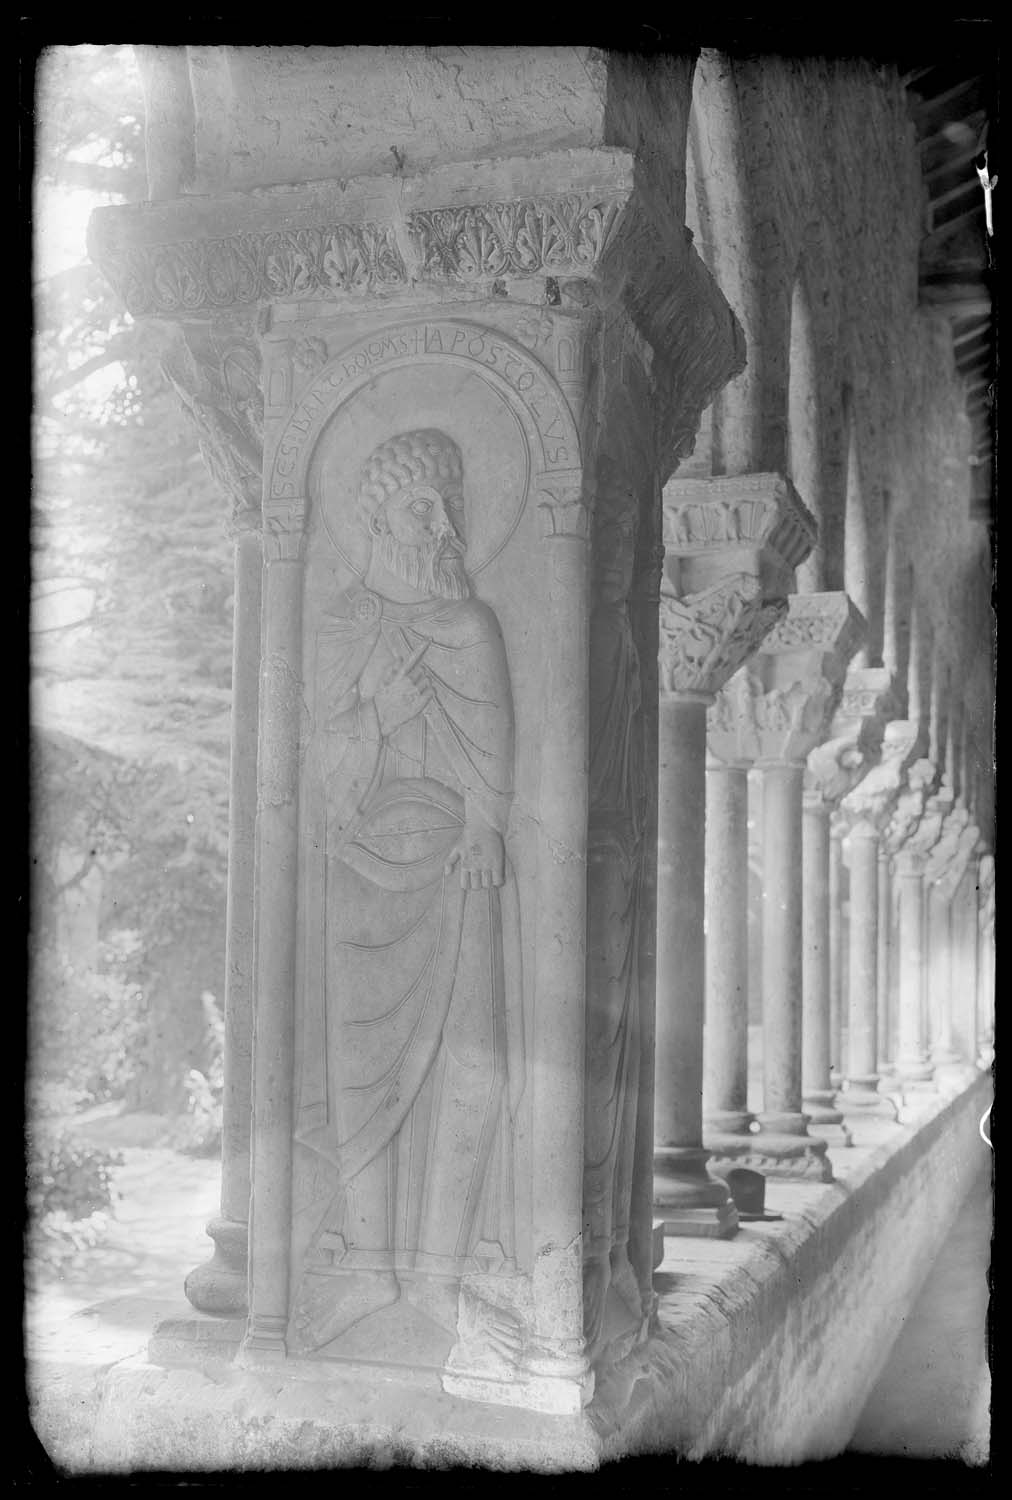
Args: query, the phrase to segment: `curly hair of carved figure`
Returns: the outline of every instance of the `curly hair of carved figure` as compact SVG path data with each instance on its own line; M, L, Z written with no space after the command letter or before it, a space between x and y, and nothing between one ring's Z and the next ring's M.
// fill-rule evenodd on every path
M363 467L359 490L359 508L362 519L367 522L390 496L413 485L426 484L438 489L451 514L456 531L463 537L463 461L459 447L448 435L436 429L419 429L404 433L386 441L374 450Z

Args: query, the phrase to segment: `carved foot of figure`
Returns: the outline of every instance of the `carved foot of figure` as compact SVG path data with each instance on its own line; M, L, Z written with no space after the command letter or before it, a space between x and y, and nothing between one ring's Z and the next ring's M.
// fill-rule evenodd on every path
M350 1271L336 1276L305 1277L297 1293L288 1340L290 1354L307 1355L315 1353L373 1314L398 1301L402 1292L393 1272Z
M515 1375L523 1353L524 1335L522 1318L517 1311L482 1294L481 1290L465 1281L460 1287L457 1324L458 1338L447 1362L450 1369L502 1378Z
M184 1283L184 1292L191 1305L202 1312L218 1316L241 1315L247 1313L248 1228L246 1223L217 1217L208 1223L207 1232L214 1243L214 1252L210 1259L190 1272Z

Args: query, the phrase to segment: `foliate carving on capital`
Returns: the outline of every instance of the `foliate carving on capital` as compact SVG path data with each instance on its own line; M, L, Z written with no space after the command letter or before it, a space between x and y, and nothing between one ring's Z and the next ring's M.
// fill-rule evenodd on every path
M167 316L210 312L264 299L361 293L409 283L408 273L391 226L368 222L258 233L148 245L114 246L102 244L100 231L96 231L90 250L132 316Z
M590 530L590 515L580 471L574 471L571 475L561 472L539 480L537 484L538 508L544 539L566 538L588 542Z
M407 216L408 233L421 262L421 275L427 278L471 281L499 276L567 273L577 275L598 265L619 212L622 199L573 194L555 198L542 198L416 211Z
M881 833L887 829L903 787L904 773L916 746L918 730L916 725L906 721L894 720L887 725L881 741L866 732L870 721L873 726L875 721L847 715L841 705L834 719L834 724L844 721L860 736L866 737L866 744L874 743L879 759L872 765L866 749L864 771L845 792L840 805L840 818L844 832L859 822L868 823Z
M263 523L263 543L265 560L269 563L284 561L297 561L300 555L305 523L306 503L304 497L286 500L273 500L264 508Z
M229 529L232 535L258 528L262 495L264 406L261 384L261 356L251 338L215 336L213 324L211 333L195 334L189 342L178 335L175 347L162 359L161 368L196 430L198 447L208 472L231 507Z
M832 653L845 665L862 640L866 627L863 617L845 593L827 593L790 596L790 610L763 645L763 652L772 654L809 649Z
M905 780L898 793L893 811L885 830L885 841L889 851L896 855L906 849L922 818L930 789L937 773L933 762L921 757L907 768Z
M659 603L659 659L661 692L673 693L716 693L754 651L787 610L787 599L767 599L758 580L750 574L734 574L722 580L711 589L679 599L662 592Z
M664 492L664 537L667 550L681 556L695 555L724 545L742 545L769 549L780 557L786 568L795 570L811 551L817 535L816 523L801 501L788 478L775 474L753 474L740 476L669 481Z
M824 732L825 723L837 690L833 683L822 677L767 690L756 673L747 666L742 668L730 679L708 711L707 743L712 756L728 764L781 764L802 765Z
M858 731L831 738L816 746L809 754L805 765L804 788L805 806L828 811L837 808L841 801L868 771L866 756L858 742Z

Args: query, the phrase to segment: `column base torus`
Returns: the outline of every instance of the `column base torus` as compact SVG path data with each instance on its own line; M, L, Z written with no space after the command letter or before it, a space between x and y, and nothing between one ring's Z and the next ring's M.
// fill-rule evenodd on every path
M703 1145L712 1163L734 1161L742 1154L751 1150L750 1126L754 1117L748 1110L714 1112L704 1117L703 1126Z
M853 1138L841 1110L836 1107L836 1093L831 1090L815 1090L803 1096L803 1111L809 1123L817 1127L820 1138L825 1139L830 1147L850 1148L853 1144Z
M189 1302L199 1311L221 1317L246 1315L248 1307L248 1227L246 1223L218 1217L207 1224L207 1232L214 1243L214 1253L210 1259L190 1272L184 1283L184 1292Z
M702 1147L665 1147L654 1150L654 1223L667 1236L732 1237L738 1230L738 1215L726 1184L709 1176L705 1168L709 1153Z
M848 1077L845 1082L840 1101L845 1108L873 1108L881 1104L882 1096L878 1093L879 1074Z
M761 1113L758 1117L759 1130L752 1135L752 1155L741 1162L771 1178L830 1182L834 1180L832 1166L827 1154L827 1140L807 1134L805 1113Z
M905 1086L916 1085L930 1087L934 1077L934 1067L927 1059L923 1058L899 1059L896 1071L897 1080Z

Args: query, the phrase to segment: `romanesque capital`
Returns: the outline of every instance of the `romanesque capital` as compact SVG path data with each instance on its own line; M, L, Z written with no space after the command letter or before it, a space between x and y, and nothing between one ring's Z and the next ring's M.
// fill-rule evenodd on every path
M981 933L987 936L993 933L995 904L995 863L993 854L985 853L980 859L978 871L979 926Z
M665 575L660 598L660 672L662 692L714 694L759 647L777 623L785 617L796 567L811 551L817 528L788 479L774 473L669 481L664 490Z
M228 526L232 536L259 529L263 483L264 413L261 352L250 318L219 317L200 324L187 324L177 331L161 362L163 374L176 393L196 432L199 450L210 475L230 507Z
M884 841L889 853L898 856L906 847L916 829L925 810L926 803L937 773L934 763L925 757L919 756L907 763L889 820L884 831ZM915 745L919 747L921 741L919 729Z
M917 725L905 720L891 720L883 724L874 704L870 705L869 716L848 720L860 726L859 733L865 736L864 744L874 749L877 760L867 762L840 800L839 809L844 832L863 823L882 834L888 826L904 784L904 776L916 753L918 741ZM880 701L887 706L890 702L888 688Z
M865 621L844 592L790 596L789 609L765 639L752 661L732 678L708 713L708 747L716 759L734 764L803 764L828 730L839 701L848 662L864 634Z
M817 523L801 501L790 479L775 472L706 478L674 478L664 488L664 536L666 555L678 563L669 570L681 578L681 592L690 593L721 571L746 571L761 579L766 593L772 597L786 597L792 591L794 571L809 555L817 537Z

